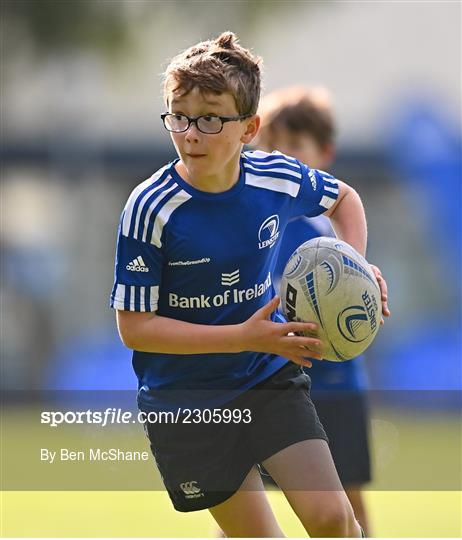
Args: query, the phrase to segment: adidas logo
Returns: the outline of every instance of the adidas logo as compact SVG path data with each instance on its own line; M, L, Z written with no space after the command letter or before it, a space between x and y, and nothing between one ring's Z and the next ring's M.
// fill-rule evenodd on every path
M148 272L149 268L145 265L143 258L139 256L129 263L126 267L127 270L137 272Z
M240 280L240 271L238 268L237 270L231 273L222 273L221 276L221 285L227 286L231 286L239 282Z

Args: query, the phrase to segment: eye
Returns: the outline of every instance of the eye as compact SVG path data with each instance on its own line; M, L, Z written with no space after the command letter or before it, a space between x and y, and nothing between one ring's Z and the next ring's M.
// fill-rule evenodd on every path
M170 113L172 114L172 118L179 121L183 120L187 117L184 114L180 113Z
M205 122L214 122L218 120L219 118L218 116L214 115L204 115L202 117Z

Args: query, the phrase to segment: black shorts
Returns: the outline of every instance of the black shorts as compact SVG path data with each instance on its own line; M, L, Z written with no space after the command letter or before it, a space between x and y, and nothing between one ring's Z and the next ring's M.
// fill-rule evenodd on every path
M145 429L159 470L175 509L184 512L200 510L212 507L226 500L237 491L252 467L292 444L309 439L327 439L310 397L310 379L298 365L289 362L270 377L221 407L221 410L241 410L241 421L228 423L210 421L213 411L202 413L205 421L185 423L185 419L192 420L191 414L182 415L178 423L145 423Z
M360 485L370 482L371 478L371 469L368 439L369 429L369 416L365 392L358 390L354 391L312 391L312 398L320 419L329 438L329 445L339 476L344 488Z

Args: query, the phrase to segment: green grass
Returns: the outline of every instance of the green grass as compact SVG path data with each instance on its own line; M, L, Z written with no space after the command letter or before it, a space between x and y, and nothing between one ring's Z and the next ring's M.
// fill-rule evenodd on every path
M212 537L215 531L213 521L207 511L182 514L174 510L166 493L160 492L4 492L2 506L3 517L2 536L11 537ZM383 537L460 537L462 530L461 520L462 496L460 492L366 492L374 536ZM290 537L302 537L306 534L281 493L272 491L269 495L274 510L285 534Z

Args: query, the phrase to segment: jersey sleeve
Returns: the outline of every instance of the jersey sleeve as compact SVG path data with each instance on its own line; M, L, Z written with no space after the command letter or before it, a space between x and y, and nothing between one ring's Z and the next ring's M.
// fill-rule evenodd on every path
M339 190L337 180L330 174L320 170L312 169L300 162L302 177L300 188L294 202L293 209L293 217L304 215L310 217L314 217L324 213L334 204L338 197Z
M124 233L124 213L122 213L118 234L116 255L114 284L110 300L111 307L118 310L145 312L155 312L157 308L163 261L162 249L151 243L134 237L134 235Z

